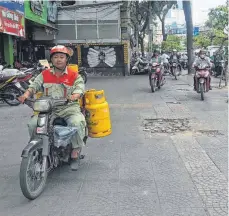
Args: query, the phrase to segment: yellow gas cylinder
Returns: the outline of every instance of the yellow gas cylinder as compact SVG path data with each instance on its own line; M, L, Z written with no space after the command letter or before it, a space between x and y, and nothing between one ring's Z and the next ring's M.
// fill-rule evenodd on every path
M110 135L112 131L111 126L111 124L109 106L105 98L104 91L102 90L96 91L98 90L92 89L87 91L86 92L84 98L85 101L86 119L88 129L88 133L89 137L93 138L97 138L104 137Z
M76 64L69 64L68 67L69 68L76 72L78 72L78 65Z

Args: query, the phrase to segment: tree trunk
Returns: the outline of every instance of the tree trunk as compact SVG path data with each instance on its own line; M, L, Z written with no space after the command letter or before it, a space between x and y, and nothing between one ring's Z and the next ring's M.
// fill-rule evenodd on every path
M161 22L162 26L162 31L163 41L166 41L165 26L165 19L162 18Z
M190 75L192 71L193 55L193 28L192 13L192 9L191 2L189 1L183 0L183 6L186 23L187 33L187 44L188 62L188 72Z
M144 39L140 37L139 38L139 44L140 42L142 56L144 56Z

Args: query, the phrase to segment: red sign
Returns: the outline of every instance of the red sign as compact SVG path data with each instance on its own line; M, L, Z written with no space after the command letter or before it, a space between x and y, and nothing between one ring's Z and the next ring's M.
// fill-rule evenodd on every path
M21 15L13 11L9 10L6 8L0 7L0 31L4 32L4 33L21 37L25 37L25 32L24 17ZM2 23L2 27L1 25Z

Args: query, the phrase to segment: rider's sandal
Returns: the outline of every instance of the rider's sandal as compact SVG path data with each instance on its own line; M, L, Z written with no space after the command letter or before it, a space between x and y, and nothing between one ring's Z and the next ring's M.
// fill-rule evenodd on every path
M76 148L78 149L74 149L71 156L72 157L71 162L71 170L76 171L79 169L80 161L80 156L81 148Z

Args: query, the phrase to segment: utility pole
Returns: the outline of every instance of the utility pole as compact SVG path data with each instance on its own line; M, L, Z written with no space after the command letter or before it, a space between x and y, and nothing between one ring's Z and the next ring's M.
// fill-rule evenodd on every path
M152 54L152 29L153 31L152 24L152 5L150 0L149 2L149 23L148 21L149 25L148 23L149 27L148 25L149 33L149 43L148 41L149 45L149 49L148 47L150 53L151 52Z

